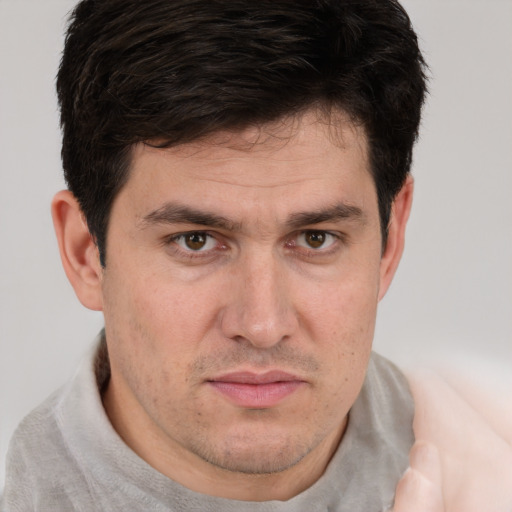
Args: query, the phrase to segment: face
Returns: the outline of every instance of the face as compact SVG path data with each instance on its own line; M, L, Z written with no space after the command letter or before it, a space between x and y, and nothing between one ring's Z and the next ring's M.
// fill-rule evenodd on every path
M132 440L144 454L145 446L159 446L169 461L178 454L180 461L250 474L283 471L320 452L331 453L344 430L346 416L361 387L370 353L381 280L381 242L376 191L369 169L364 132L348 123L335 133L311 114L264 131L250 130L234 134L225 133L205 141L169 149L157 149L142 145L134 148L131 175L113 204L107 239L107 261L100 285L112 373L106 401L125 439L131 440L130 429L138 429Z

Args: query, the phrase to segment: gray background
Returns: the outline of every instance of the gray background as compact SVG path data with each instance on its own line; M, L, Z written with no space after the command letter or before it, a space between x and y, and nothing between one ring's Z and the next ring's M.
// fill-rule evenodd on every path
M417 148L413 173L416 180L416 193L404 258L392 288L380 306L375 348L403 365L448 365L482 377L486 384L509 385L512 372L512 142L512 0L404 0L432 71L431 92L425 114L421 139ZM20 419L73 373L74 369L102 323L101 314L87 311L79 304L62 271L48 208L54 192L64 187L61 173L58 122L54 89L54 78L62 45L65 15L75 2L70 0L0 0L0 384L0 489L4 478L4 459L9 438Z

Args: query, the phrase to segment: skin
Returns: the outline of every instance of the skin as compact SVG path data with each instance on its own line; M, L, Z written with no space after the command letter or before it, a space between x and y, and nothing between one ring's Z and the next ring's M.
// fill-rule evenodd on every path
M443 501L442 488L442 477L440 457L437 447L433 444L423 441L418 441L412 448L409 457L410 461L410 465L397 486L395 500L392 512L446 512Z
M408 377L415 404L415 417L413 425L416 439L421 439L439 450L439 467L442 478L437 479L439 492L443 497L444 510L448 512L507 512L512 510L512 446L510 442L512 426L507 417L510 412L510 400L506 389L499 389L499 395L485 391L488 383L480 381L473 375L470 383L452 374L447 380L434 371L417 370Z
M409 178L394 203L387 245L382 247L375 185L369 171L365 132L341 117L335 131L311 111L296 119L234 133L221 133L206 140L169 149L157 149L141 144L133 148L130 177L114 202L109 223L106 268L101 268L97 251L74 197L66 190L56 195L52 209L64 268L80 300L87 308L103 310L112 374L103 402L112 424L130 448L160 472L191 489L207 494L242 500L286 500L310 486L321 476L344 433L348 413L362 386L371 349L378 301L384 296L400 260L412 197L412 182ZM297 389L269 407L245 407L234 403L210 383L230 372L264 373L270 370L286 371L298 381Z

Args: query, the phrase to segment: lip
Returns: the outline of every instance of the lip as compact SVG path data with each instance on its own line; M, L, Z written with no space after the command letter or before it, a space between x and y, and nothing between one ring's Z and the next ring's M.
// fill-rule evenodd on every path
M240 407L254 409L262 409L275 407L286 398L294 393L305 384L305 381L299 377L289 373L281 371L274 370L260 374L249 372L236 372L223 375L207 381L210 386L234 404Z

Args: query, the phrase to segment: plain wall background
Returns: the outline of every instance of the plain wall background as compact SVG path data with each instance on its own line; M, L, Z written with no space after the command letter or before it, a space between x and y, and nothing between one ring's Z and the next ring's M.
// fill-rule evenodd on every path
M380 306L375 348L402 365L449 363L485 377L489 383L510 385L512 361L512 0L404 0L431 68L431 92L425 112L421 138L416 150L413 171L416 181L416 193L404 259L390 291ZM73 374L76 365L103 324L101 314L87 311L79 304L61 268L51 222L49 206L53 193L64 187L60 161L60 137L54 87L54 78L60 56L66 13L73 7L75 0L0 0L0 463L0 489L4 478L4 460L9 438L22 417Z

